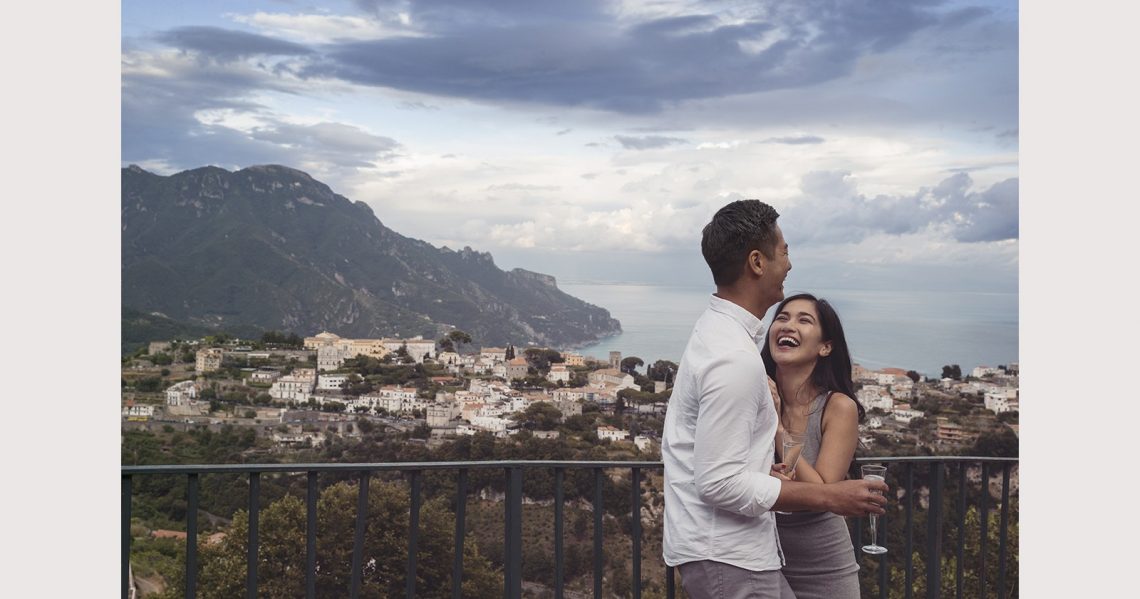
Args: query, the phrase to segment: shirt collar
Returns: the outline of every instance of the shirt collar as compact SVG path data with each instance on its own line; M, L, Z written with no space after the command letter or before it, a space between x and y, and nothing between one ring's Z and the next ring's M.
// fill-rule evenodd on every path
M763 320L758 318L746 309L731 301L719 297L711 294L710 299L709 308L726 315L730 317L744 327L754 341L758 343L762 340L767 328Z

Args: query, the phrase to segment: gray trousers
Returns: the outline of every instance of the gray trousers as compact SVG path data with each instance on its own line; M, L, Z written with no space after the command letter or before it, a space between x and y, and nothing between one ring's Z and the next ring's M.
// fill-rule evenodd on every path
M795 599L795 595L782 574L779 570L757 572L710 560L683 563L679 568L683 588L691 599Z

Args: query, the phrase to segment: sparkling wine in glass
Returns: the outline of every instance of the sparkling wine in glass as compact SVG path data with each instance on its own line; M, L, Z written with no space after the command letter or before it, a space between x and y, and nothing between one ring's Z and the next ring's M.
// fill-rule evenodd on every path
M794 478L794 472L795 468L798 463L804 445L806 433L795 433L785 430L782 434L782 450L781 455L782 463L788 465L785 474L790 478Z
M784 430L781 434L782 438L780 455L782 463L787 466L784 474L790 478L794 478L794 471L800 457L805 439L807 433L795 433ZM778 514L789 514L792 512L777 511Z
M862 547L863 552L874 555L885 554L888 550L884 547L877 544L877 514L870 514L871 544ZM885 481L886 466L875 464L861 465L861 472L863 480L870 480Z

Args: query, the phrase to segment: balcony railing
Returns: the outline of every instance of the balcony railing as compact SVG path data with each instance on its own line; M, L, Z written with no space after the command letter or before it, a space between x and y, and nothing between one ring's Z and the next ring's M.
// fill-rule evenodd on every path
M348 597L357 598L361 590L369 481L375 472L402 472L409 482L410 506L406 571L406 597L416 597L417 544L419 539L419 512L423 503L422 477L425 470L457 471L454 563L451 578L452 597L461 598L468 473L476 469L501 469L504 473L504 598L519 599L522 595L522 558L523 470L546 469L554 472L554 595L561 599L564 591L564 483L566 470L584 469L593 471L593 597L601 598L603 586L603 472L608 469L629 470L631 478L632 596L639 599L642 591L641 560L641 485L643 470L661 470L662 462L632 461L490 461L482 462L416 462L402 463L282 464L122 466L122 526L121 551L122 597L128 599L131 587L130 563L132 487L133 478L154 475L186 476L187 528L185 552L185 598L197 596L199 479L204 474L246 474L248 478L248 536L246 554L246 597L257 597L258 584L260 475L274 473L307 473L306 520L305 597L316 598L317 558L316 554L318 477L322 474L356 475L359 484ZM986 597L989 582L986 575L989 509L1000 509L996 597L1006 597L1011 470L1018 462L1017 458L929 456L911 457L858 458L852 470L857 473L859 463L887 463L904 492L904 597L910 599L914 589L913 557L916 468L929 489L924 558L926 566L926 598L940 598L943 539L944 486L947 473L957 475L955 597L971 596ZM980 514L980 540L977 588L967 589L963 578L967 504L967 469L980 465L982 490L977 507ZM878 596L885 599L891 584L886 554L873 559L878 561ZM999 468L1003 478L1000 505L990 506L988 482ZM865 518L850 518L857 561L865 559L860 550ZM666 566L663 573L666 595L672 599L676 592L674 569ZM880 543L885 534L887 515L880 520Z

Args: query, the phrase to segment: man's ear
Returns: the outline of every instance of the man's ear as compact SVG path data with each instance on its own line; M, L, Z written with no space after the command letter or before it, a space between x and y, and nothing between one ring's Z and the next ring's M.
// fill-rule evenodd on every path
M766 263L766 261L762 253L758 250L752 250L749 254L747 260L747 267L757 276L763 276Z

